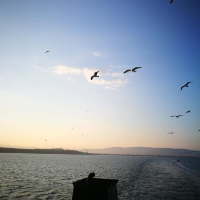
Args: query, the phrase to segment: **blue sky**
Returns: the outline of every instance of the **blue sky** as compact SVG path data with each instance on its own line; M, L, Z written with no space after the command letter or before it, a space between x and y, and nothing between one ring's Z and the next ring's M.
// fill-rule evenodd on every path
M96 1L67 1L19 1L0 1L0 22L1 26L0 39L0 111L0 145L29 147L50 148L58 147L79 149L84 148L101 148L115 146L129 147L137 146L183 148L200 150L200 92L200 39L200 15L199 11L200 1L177 0L170 4L168 0L158 0ZM127 69L131 69L136 66L142 66L135 73L122 74ZM100 77L89 81L90 77L96 69L100 71ZM194 81L188 88L180 89L187 81ZM168 116L182 114L183 118L177 119ZM174 136L166 134L171 131L175 132ZM186 115L186 110L191 110L191 113ZM47 49L50 53L44 54ZM43 141L48 138L48 142Z

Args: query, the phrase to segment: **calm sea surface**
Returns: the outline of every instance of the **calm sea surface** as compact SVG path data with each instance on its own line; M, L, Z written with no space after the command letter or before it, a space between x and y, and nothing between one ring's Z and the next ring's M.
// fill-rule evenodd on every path
M59 200L64 199L71 200L73 188L72 182L86 177L90 172L95 172L97 178L104 178L119 179L117 186L119 200L127 199L134 200L168 200L172 199L187 200L200 200L200 158L185 158L155 157L123 156L115 156L79 155L55 155L33 154L6 154L0 153L0 199L4 200L21 199L25 200L34 199L52 199ZM180 159L181 163L172 164L175 159Z

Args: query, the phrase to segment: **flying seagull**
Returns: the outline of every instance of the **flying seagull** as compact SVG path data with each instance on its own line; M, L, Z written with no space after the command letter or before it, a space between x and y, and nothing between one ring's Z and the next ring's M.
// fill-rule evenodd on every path
M182 86L180 91L185 87L189 87L188 84L193 82L192 80L191 82L187 82L186 84Z
M175 162L180 162L180 160L176 160L178 161L174 161L173 164L177 163Z
M44 52L47 53L51 51L49 51Z
M170 4L174 2L176 0L171 0L170 3Z
M187 111L186 112L186 113L190 113L190 110L189 110Z
M173 115L174 116L169 116L172 117L177 117Z
M173 134L175 132L169 132L166 134Z
M98 72L95 72L93 76L91 76L91 80L95 77L100 77L96 75L98 74L97 73L100 71L96 71Z
M177 115L176 118L180 118L178 117L182 116L184 115Z
M136 72L137 68L138 69L143 67L134 67L136 68L131 69L133 70L129 69L123 72L126 73L130 71L135 72Z

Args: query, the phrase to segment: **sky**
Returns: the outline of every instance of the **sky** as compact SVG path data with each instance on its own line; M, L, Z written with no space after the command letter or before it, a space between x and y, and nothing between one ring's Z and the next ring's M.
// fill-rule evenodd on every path
M6 146L36 148L92 149L112 147L134 147L181 148L195 150L200 150L200 96L200 0L175 0L171 5L168 0L103 0L99 1L89 0L57 0L36 0L32 1L18 0L0 1L0 135L0 146ZM127 69L131 69L137 66L142 66L135 72L122 73ZM95 71L99 71L99 78L90 79ZM181 91L180 87L189 81L194 81ZM171 118L170 115L185 115L179 118ZM188 109L191 113L185 114ZM171 135L166 133L175 132Z

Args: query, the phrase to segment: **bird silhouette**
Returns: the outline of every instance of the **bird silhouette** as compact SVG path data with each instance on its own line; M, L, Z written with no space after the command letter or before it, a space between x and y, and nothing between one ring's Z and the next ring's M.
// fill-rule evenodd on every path
M96 71L98 72L95 72L93 76L91 76L91 80L95 77L100 77L96 75L98 74L97 73L100 71Z
M171 0L170 3L170 4L174 2L176 0Z
M169 116L172 117L177 117L173 115L174 116Z
M44 52L47 53L51 51L49 51Z
M200 131L200 130L198 131L199 133Z
M186 84L181 87L180 91L185 87L189 87L188 84L193 82L192 80L191 82L187 82Z
M186 113L190 113L190 110L189 110L187 111L186 112Z
M182 116L184 115L177 115L176 118L180 118L178 117Z
M166 134L173 134L175 132L169 132Z
M89 184L94 176L95 176L95 173L90 173L87 178L86 180L86 184Z
M129 69L123 72L126 73L130 71L135 72L136 72L137 68L138 69L143 67L134 67L136 68L131 69L133 70Z

